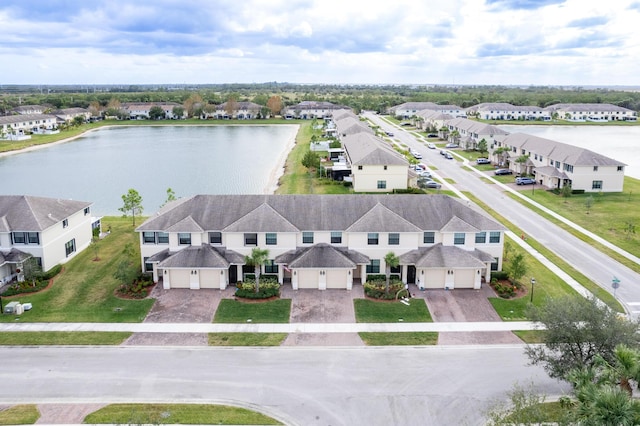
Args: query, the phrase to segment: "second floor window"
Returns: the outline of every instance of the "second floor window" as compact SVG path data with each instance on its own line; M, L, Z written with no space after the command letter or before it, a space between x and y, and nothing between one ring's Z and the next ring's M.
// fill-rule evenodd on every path
M477 232L475 238L475 243L481 244L486 243L486 232Z
M500 243L500 232L495 231L491 231L490 234L489 242L492 243Z
M454 244L457 245L464 245L465 243L465 233L455 233L454 236Z
M388 240L388 244L391 245L399 245L400 241L400 234L398 233L389 233Z
M314 240L314 236L313 232L303 232L302 235L302 243L305 244L313 244Z
M378 233L368 233L368 245L378 245L379 240L379 236Z
M178 233L178 240L180 245L190 245L191 243L191 234L189 233Z
M222 236L221 232L209 232L209 243L212 244L222 244Z
M431 231L425 231L423 235L423 243L428 244L433 244L435 241L435 232Z
M245 246L257 246L257 234L255 233L245 233L244 236L244 240Z
M342 232L336 231L332 232L331 233L331 243L336 244L341 244L342 242Z
M63 228L67 228L68 226L68 219L63 219L62 223L63 227Z
M266 233L266 245L277 245L277 234L275 233Z

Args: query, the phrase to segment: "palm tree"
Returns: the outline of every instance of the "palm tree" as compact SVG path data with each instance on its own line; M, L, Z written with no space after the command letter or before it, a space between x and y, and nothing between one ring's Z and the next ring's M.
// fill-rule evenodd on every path
M390 281L391 267L396 268L399 264L399 260L398 256L396 256L394 252L388 252L384 258L385 262L385 273L386 277L385 290L385 294L388 294L389 290Z
M610 383L617 383L621 389L627 392L631 397L633 393L632 381L640 382L640 355L637 350L632 349L625 345L617 345L614 350L614 357L613 364L607 363L604 359L600 358L600 363L604 368L609 377Z
M258 293L259 291L259 279L261 270L261 266L265 264L268 260L269 251L266 249L261 249L257 247L252 249L251 255L245 256L245 263L250 266L254 266L255 284L255 292Z

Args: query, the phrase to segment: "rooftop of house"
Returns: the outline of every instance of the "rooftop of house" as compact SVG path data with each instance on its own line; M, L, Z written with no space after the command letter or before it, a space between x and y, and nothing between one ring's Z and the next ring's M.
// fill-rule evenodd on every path
M58 223L64 219L92 205L92 203L88 202L21 195L0 195L0 232L33 232L42 231Z
M344 149L348 156L352 165L399 165L408 166L407 160L401 155L391 148L388 144L372 134L363 132L353 134L345 137L342 141Z

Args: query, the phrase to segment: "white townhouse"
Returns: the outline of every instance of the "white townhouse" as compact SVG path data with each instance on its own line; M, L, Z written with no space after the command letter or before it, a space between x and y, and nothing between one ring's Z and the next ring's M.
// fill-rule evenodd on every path
M336 136L339 138L343 138L347 136L356 134L361 133L365 133L373 135L376 133L363 121L361 121L358 117L347 116L334 121L336 128Z
M408 119L416 115L419 111L428 110L450 115L453 117L465 116L465 111L460 107L456 105L441 105L431 102L407 102L405 103L388 108L388 113L395 116L400 119Z
M409 164L405 157L394 150L388 143L373 135L366 133L357 133L343 138L342 142L347 163L351 170L351 175L354 192L390 192L396 189L407 189L408 185Z
M218 119L254 119L259 117L262 113L263 106L249 101L237 101L233 106L233 111L228 111L228 102L217 105L214 117Z
M507 103L482 103L470 107L466 109L466 115L485 120L540 120L547 121L551 119L551 115L548 110L535 106L517 106Z
M65 263L89 245L92 239L92 226L95 220L91 215L92 203L79 201L19 195L0 195L0 281L4 283L14 279L23 279L20 270L22 261L30 257L34 257L45 272L58 264Z
M163 288L211 288L222 289L243 279L246 274L253 274L253 267L246 266L244 258L256 247L268 250L269 260L262 268L262 273L276 276L281 284L291 284L293 289L348 289L365 281L370 274L383 274L385 270L384 256L393 251L400 259L400 266L392 271L405 283L415 283L419 288L477 289L490 280L491 271L501 270L505 227L456 199L445 195L392 195L358 194L354 195L199 195L171 202L137 228L139 232L143 271L153 274L154 281L162 280Z
M432 110L421 110L416 113L417 118L415 124L417 128L426 131L430 129L434 130L435 133L438 133L440 129L444 127L446 122L454 118L452 115Z
M59 121L70 123L75 117L80 116L84 117L84 120L88 122L91 117L91 112L84 108L64 108L66 109L61 109L53 111L52 114L57 117Z
M535 174L536 182L547 187L559 189L569 184L573 190L583 190L587 192L619 192L623 191L625 164L587 149L523 133L513 133L506 136L496 137L495 142L490 148L491 156L495 162L504 164L517 173ZM526 162L516 162L517 159L527 157Z
M8 135L23 135L32 132L40 132L46 130L53 130L57 129L57 119L54 115L40 114L24 114L22 115L17 115L0 117L0 138L10 137Z
M49 108L44 106L38 105L22 105L11 109L12 113L23 115L28 114L44 114Z
M337 110L348 109L348 108L342 105L337 105L330 102L322 101L302 101L300 103L286 107L283 114L285 119L292 119L296 118L301 119L326 119L330 118L333 112Z
M183 119L187 117L187 112L186 112L181 104L174 102L150 102L138 103L128 102L121 104L121 108L128 114L131 120L148 119L150 118L149 113L152 107L160 107L163 111L166 119ZM176 116L173 109L177 107L183 108L182 116Z
M458 144L463 148L472 150L477 148L477 143L484 139L487 143L487 148L495 136L500 135L506 135L509 133L496 126L464 118L455 118L444 123L448 130L447 139L451 142Z
M585 104L579 104L565 103L552 105L545 108L549 115L563 120L579 122L590 121L598 122L617 121L637 121L637 112L626 108L610 104L593 103Z

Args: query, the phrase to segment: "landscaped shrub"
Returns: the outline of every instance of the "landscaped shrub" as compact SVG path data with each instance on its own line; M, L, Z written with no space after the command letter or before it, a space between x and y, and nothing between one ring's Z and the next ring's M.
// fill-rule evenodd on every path
M48 271L44 273L43 272L42 279L46 281L47 281L54 277L60 273L62 269L62 265L56 265Z
M25 293L32 293L37 292L47 287L49 283L49 280L44 280L40 279L35 281L35 284L31 281L16 282L8 286L6 290L1 295L6 297Z
M150 276L140 274L132 283L120 286L116 291L116 295L124 298L137 299L142 299L148 296L150 291L150 287L154 284Z
M499 297L504 298L510 298L514 296L515 294L516 287L512 285L509 283L495 283L494 288Z
M255 281L251 282L238 282L236 285L237 289L235 295L239 297L251 299L264 299L272 297L279 296L280 286L277 281L273 282L269 278L266 283L264 283L261 275L260 282L260 287L257 293L255 291Z
M505 271L492 271L491 274L491 278L499 281L504 280L508 280L509 276L507 272Z
M385 288L385 280L368 281L364 283L363 287L366 296L376 299L380 299L389 300L395 299L396 295L399 290L404 289L404 285L401 281L395 278L390 281L389 287L389 291L390 292L386 293Z

